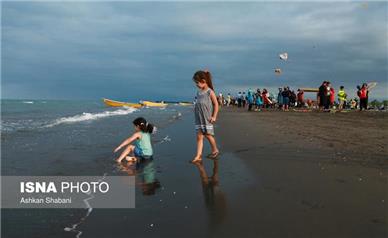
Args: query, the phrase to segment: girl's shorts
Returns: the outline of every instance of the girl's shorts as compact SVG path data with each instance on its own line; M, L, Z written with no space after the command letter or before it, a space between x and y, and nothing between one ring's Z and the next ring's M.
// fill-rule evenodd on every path
M141 159L152 159L152 154L151 156L147 155L144 155L141 149L142 148L140 148L136 146L135 147L134 152L134 156Z
M135 146L134 153L135 157L142 157L143 156L143 152L142 151L139 147Z

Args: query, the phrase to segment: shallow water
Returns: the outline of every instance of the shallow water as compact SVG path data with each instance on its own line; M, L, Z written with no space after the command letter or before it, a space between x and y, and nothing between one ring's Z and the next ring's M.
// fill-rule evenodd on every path
M39 117L39 108L28 111L20 119L17 115L28 106L36 106L37 102L24 103L19 110L12 109L4 114L2 120L12 121L20 126L2 131L2 175L50 175L54 176L91 175L96 176L113 175L136 176L136 209L94 209L90 211L84 209L2 209L2 237L11 237L162 237L187 236L191 237L210 236L217 233L217 228L228 216L228 208L239 205L232 202L239 197L239 192L253 183L259 183L239 159L230 154L225 153L216 161L204 159L203 166L190 164L196 148L192 108L188 107L171 106L163 110L156 108L150 109L146 108L131 112L126 109L108 109L91 102L79 108L67 104L68 111L64 112L65 102L61 102L62 113L53 106L45 111L45 116ZM157 126L158 132L154 137L154 145L155 155L152 161L135 166L118 166L114 161L113 149L132 132L131 120L141 115ZM36 123L31 126L25 126L22 122L28 120ZM204 155L210 152L206 145ZM51 105L49 100L44 105ZM127 110L125 113L117 110Z

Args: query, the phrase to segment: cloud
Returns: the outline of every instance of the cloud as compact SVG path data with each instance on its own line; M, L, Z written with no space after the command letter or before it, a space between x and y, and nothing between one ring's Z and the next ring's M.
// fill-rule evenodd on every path
M387 44L388 40L386 2L370 2L367 9L361 7L359 3L346 2L314 3L282 3L278 2L222 3L199 3L177 2L172 3L122 2L4 2L2 10L2 27L3 97L19 98L36 97L56 98L59 94L62 98L90 98L107 97L140 99L145 95L151 99L191 98L195 90L191 81L192 74L198 69L207 67L213 72L217 89L221 91L257 86L275 89L279 86L288 85L295 87L319 85L322 80L330 79L336 86L342 84L350 88L362 82L370 80L377 81L386 88L387 70ZM288 62L279 61L277 54L288 51L291 57ZM277 67L283 68L283 75L277 78L272 71ZM383 90L376 90L376 97L386 97Z

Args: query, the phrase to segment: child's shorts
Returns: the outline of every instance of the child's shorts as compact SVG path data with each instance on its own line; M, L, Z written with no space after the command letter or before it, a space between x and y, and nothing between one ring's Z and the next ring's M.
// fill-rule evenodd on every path
M138 147L136 146L135 145L134 153L135 157L141 157L143 154L142 150Z
M136 146L135 147L134 152L134 156L141 159L152 159L152 154L151 156L147 155L144 155L141 149L142 148L140 148Z

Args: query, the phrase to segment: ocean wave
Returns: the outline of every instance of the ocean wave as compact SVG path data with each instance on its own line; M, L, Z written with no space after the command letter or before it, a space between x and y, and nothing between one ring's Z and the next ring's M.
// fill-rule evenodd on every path
M33 104L35 102L31 101L22 101L22 103L27 104Z
M68 124L80 122L84 121L88 121L95 120L107 117L115 116L120 115L126 115L132 113L138 109L130 108L129 106L128 108L115 110L116 111L106 111L98 113L89 113L85 112L81 114L73 116L68 117L64 117L57 119L52 123L46 125L43 127L51 127L56 126L62 124Z
M84 113L72 116L64 117L48 121L47 120L43 120L21 119L14 121L1 120L1 131L8 133L16 131L25 130L29 130L49 128L63 124L69 124L81 122L86 121L91 121L107 117L117 116L130 114L137 110L133 108L122 108L117 110L111 111L106 111L95 113L90 113L84 112Z

